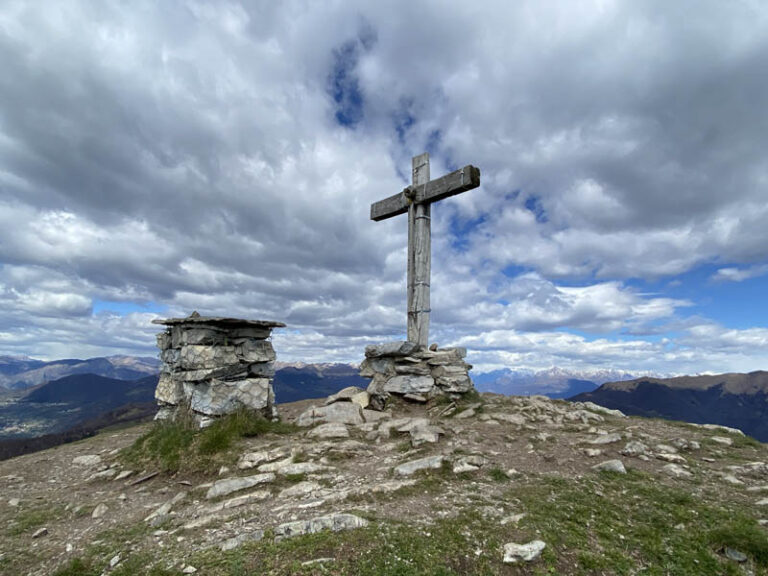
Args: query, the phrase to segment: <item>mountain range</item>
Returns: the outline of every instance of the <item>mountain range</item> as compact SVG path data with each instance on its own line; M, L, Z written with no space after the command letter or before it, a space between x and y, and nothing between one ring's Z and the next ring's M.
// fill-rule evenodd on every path
M28 442L29 438L51 436L43 442L51 445L87 435L100 428L116 423L152 417L156 409L154 394L159 363L156 359L115 356L83 360L71 359L48 362L27 358L0 356L0 441ZM623 371L605 370L580 371L553 368L539 371L505 369L484 373L471 373L478 391L521 396L539 394L554 398L589 401L630 414L733 426L761 440L768 441L768 372L662 378L648 375L640 377ZM349 364L276 363L274 382L276 400L279 404L312 398L323 398L348 386L367 386L368 381L360 377L356 366Z
M120 380L133 380L146 377L158 373L160 365L159 359L148 357L118 356L92 358L87 360L73 359L67 359L51 361L36 360L28 357L6 356L0 356L0 388L12 391L22 390L74 374L92 374Z
M154 393L158 377L159 361L149 358L120 357L115 357L47 362L25 358L1 357L5 378L5 393L0 396L0 440L31 438L46 435L59 435L76 427L83 431L130 418L145 418L154 415L156 408ZM367 386L367 381L359 376L357 367L349 364L296 364L278 363L273 383L277 402L282 403L305 399L326 397L348 386ZM46 375L67 374L47 381L40 382Z
M481 392L492 392L507 395L517 395L522 396L538 394L547 396L554 399L568 398L577 394L594 390L606 382L630 380L640 375L618 370L573 370L554 367L539 371L507 368L478 374L471 373L476 388Z
M694 423L712 423L737 428L760 441L768 442L768 371L757 371L746 374L736 373L668 378L639 378L627 381L605 383L596 390L575 395L571 401L590 401L609 408L618 409L626 414L686 421Z

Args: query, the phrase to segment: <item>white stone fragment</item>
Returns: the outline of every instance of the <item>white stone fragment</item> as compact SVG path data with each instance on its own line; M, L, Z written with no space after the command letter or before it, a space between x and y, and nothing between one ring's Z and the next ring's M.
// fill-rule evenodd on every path
M75 457L72 461L72 464L77 466L90 467L95 466L101 464L102 460L99 455L83 455Z
M280 458L284 458L291 451L286 447L282 447L272 450L247 453L241 455L237 465L240 470L254 468L264 463L271 462Z
M309 495L322 489L322 486L316 482L308 481L303 481L283 490L279 494L279 498L301 498Z
M444 457L441 455L437 455L407 462L400 465L395 468L395 473L403 476L407 476L421 470L434 469L440 469L444 461Z
M616 459L612 460L609 460L598 464L592 467L593 470L600 471L605 471L614 472L622 474L626 474L626 470L621 460Z
M335 422L353 425L358 425L364 423L362 409L359 404L348 402L336 402L327 406L315 407L311 407L299 416L296 423L299 426L305 427L328 422Z
M221 550L226 552L235 549L243 544L247 542L260 541L263 537L264 534L263 530L258 529L250 532L246 532L238 535L238 536L231 538L222 543Z
M355 515L346 513L339 513L337 514L331 514L308 520L300 520L279 525L275 529L275 541L279 541L283 539L306 534L311 534L326 530L337 532L339 531L364 527L368 525L368 521Z
M535 540L526 544L508 543L504 545L503 563L508 564L513 564L521 562L529 562L534 560L539 557L541 553L546 547L546 543L540 540Z
M217 481L213 484L206 494L206 499L212 499L218 497L227 495L231 493L258 485L275 481L275 473L264 473L253 476L231 478Z
M718 444L729 447L733 445L733 440L730 438L718 436L711 436L710 440Z
M671 476L678 478L685 478L692 477L693 474L679 465L674 463L670 463L662 467L662 471Z
M326 439L349 438L349 431L344 423L336 422L327 422L329 423L322 424L313 429L306 435L311 438Z
M620 442L622 438L621 434L615 433L607 434L601 435L589 441L589 444L598 445L602 445Z
M188 492L183 491L178 493L171 499L167 501L159 507L153 512L144 519L145 522L150 522L156 518L161 518L167 515L171 510L173 506L185 498Z
M685 464L687 463L686 459L678 454L670 453L656 453L656 458L663 461L675 463L680 464Z
M300 462L298 463L292 463L282 467L278 470L278 474L285 476L304 474L310 474L325 470L329 467L312 462Z

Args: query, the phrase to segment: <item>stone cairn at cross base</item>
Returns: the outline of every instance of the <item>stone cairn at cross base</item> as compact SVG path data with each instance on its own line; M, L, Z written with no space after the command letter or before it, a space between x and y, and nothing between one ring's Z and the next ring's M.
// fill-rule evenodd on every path
M373 379L367 390L369 395L371 408L382 411L389 396L393 394L414 402L424 402L441 395L454 397L475 390L468 373L472 366L465 362L466 348L451 348L439 349L434 345L427 349L413 342L405 341L397 341L366 347L365 358L360 367L360 376Z
M276 355L269 338L274 327L286 327L284 323L216 317L204 317L195 312L188 317L152 321L168 327L156 337L162 363L161 372L155 396L160 406L156 419L174 418L180 410L190 411L201 427L213 423L213 418L235 412L242 408L258 411L271 419L277 416L272 383Z

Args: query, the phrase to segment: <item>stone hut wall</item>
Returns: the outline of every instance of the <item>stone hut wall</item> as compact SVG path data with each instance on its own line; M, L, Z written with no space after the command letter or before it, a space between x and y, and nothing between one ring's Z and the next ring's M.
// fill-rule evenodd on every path
M161 408L156 418L174 417L179 409L190 410L202 426L210 423L212 418L235 412L241 408L256 410L268 417L276 417L272 383L276 355L269 338L274 327L285 327L283 323L214 317L202 317L195 313L189 317L152 321L167 326L165 331L156 336L162 364L160 377L155 396Z

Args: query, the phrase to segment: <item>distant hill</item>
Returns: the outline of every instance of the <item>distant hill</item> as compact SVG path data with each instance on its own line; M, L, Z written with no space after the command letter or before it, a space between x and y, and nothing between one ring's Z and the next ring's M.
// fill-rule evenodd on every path
M611 370L573 370L554 367L546 370L516 370L507 368L483 373L470 373L478 391L520 396L535 395L544 395L554 399L566 398L584 392L592 391L605 382L631 379L637 376L623 371Z
M46 362L25 357L0 356L0 388L12 390L22 390L71 375L78 374L93 374L109 378L124 380L132 380L144 378L158 372L160 364L158 359L149 357L116 356L91 358L86 360L76 359L66 359Z
M300 365L282 365L276 372L273 383L277 403L284 403L313 398L323 398L349 386L357 386L366 389L370 381L359 376L357 367L347 364L302 364Z
M93 419L98 419L106 413L130 405L138 406L147 405L155 406L154 393L158 377L154 375L135 380L121 380L90 374L76 374L44 384L28 393L20 399L7 401L0 404L0 439L31 437L59 433Z
M0 457L48 447L89 435L101 428L117 423L145 419L155 414L157 408L154 395L158 377L157 373L137 379L122 379L87 373L76 373L35 386L25 392L17 391L0 399ZM348 386L357 385L365 388L368 382L357 375L357 367L345 364L280 364L273 382L278 404L312 398L323 398ZM15 359L5 364L7 372L29 373L52 367L73 366L78 369L88 366L95 367L104 372L126 374L132 377L141 372L135 367L150 365L142 359L132 359L125 356L85 360L66 360L49 363L39 361Z
M588 401L632 415L667 418L697 423L714 423L737 428L763 442L768 441L768 372L758 371L747 374L732 373L719 375L689 376L664 379L658 378L639 378L629 381L605 383L596 390L571 397L571 401Z
M90 405L94 405L95 410L105 407L110 410L127 403L146 401L154 401L154 393L158 380L156 375L134 380L128 380L109 378L93 374L76 374L53 381L33 390L22 399L21 403L72 403L90 410Z

